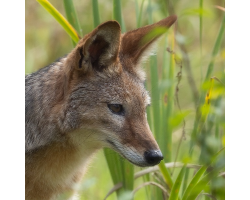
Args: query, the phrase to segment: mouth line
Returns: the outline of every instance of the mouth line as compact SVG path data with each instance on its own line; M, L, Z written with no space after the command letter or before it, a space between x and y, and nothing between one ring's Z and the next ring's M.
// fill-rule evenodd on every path
M108 139L106 141L113 146L118 150L118 149L115 143Z
M145 162L145 164L139 163L141 164L136 163L133 161L127 158L119 149L115 143L108 139L106 141L114 147L115 149L122 157L130 162L135 165L139 167L149 167L154 166L156 165L151 165Z
M129 159L125 157L124 158L126 159L131 163L139 167L149 167L146 165L141 165L137 163L135 163Z

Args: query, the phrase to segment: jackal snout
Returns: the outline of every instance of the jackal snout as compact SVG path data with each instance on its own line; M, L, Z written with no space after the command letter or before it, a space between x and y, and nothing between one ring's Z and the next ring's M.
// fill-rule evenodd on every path
M128 77L123 79L120 77L119 83L117 83L118 88L124 88L126 84L126 86L132 89L128 91L122 90L115 90L120 94L116 102L120 102L124 110L122 115L118 115L113 113L106 112L105 117L108 122L109 126L105 125L101 127L100 131L104 133L102 136L105 137L109 147L113 149L119 153L128 160L134 164L143 167L155 165L159 163L163 158L162 154L156 141L154 138L147 121L146 108L150 102L149 96L142 83L136 81Z
M140 119L140 118L130 124L130 130L131 130L125 137L121 137L121 141L124 146L124 150L120 153L125 156L128 160L136 165L144 167L147 166L152 166L158 164L163 158L163 156L157 143L153 136L146 119ZM140 120L140 122L137 121Z

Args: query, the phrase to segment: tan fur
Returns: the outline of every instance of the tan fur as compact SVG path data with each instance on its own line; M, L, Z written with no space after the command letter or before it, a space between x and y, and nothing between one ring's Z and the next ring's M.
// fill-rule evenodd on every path
M94 146L93 143L86 142L86 144L82 143L86 148L84 151L78 146L81 144L72 143L67 140L63 142L55 142L51 144L47 147L41 148L37 151L35 151L31 154L27 153L26 156L26 177L25 181L26 191L26 199L53 199L56 195L61 193L66 190L73 190L75 184L81 180L81 178L85 171L88 163L93 154L98 149L98 146ZM72 135L77 134L73 132Z
M25 107L26 113L25 123L26 129L26 200L51 200L65 192L73 192L76 186L80 181L86 170L87 166L95 152L104 147L111 148L136 165L144 167L155 165L162 159L158 145L153 136L147 123L146 108L150 103L150 97L144 87L145 72L138 66L146 51L159 36L157 35L146 42L142 43L141 39L156 27L169 27L176 21L176 16L171 16L159 22L121 35L120 25L115 21L110 21L100 25L90 33L86 35L68 55L53 64L34 73L26 76L26 103ZM109 105L120 105L123 109L121 113L115 113L110 109ZM147 156L151 152L156 152L157 160L153 162Z

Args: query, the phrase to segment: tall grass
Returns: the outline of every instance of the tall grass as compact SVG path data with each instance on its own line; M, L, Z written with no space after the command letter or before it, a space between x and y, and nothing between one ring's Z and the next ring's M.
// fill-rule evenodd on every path
M64 0L63 3L64 1L64 6L67 18L67 19L69 22L77 32L78 33L78 37L80 38L82 34L82 33L78 19L74 6L73 1L71 0ZM73 39L72 42L74 47L76 44L76 43Z
M116 190L118 200L133 199L140 199L141 196L148 199L180 199L184 200L197 198L202 199L210 197L219 199L223 199L225 187L223 178L218 173L225 170L223 143L225 133L224 124L223 101L224 103L224 72L214 72L214 66L219 63L216 60L223 47L223 42L225 27L225 17L224 15L219 29L217 38L213 39L214 47L211 49L206 49L203 40L206 36L203 30L206 26L204 22L206 3L200 0L198 9L184 10L182 18L179 18L178 26L176 25L165 33L156 55L151 56L148 63L144 64L148 77L146 84L147 89L149 90L152 98L152 104L147 111L149 124L154 135L164 155L164 160L155 168L150 169L146 174L145 172L139 183L134 176L134 171L140 172L141 169L135 167L127 161L122 159L118 154L106 148L104 152L114 186L111 190L106 192L108 200L110 194ZM197 82L190 71L191 63L185 42L181 41L182 34L179 28L187 24L182 24L183 16L187 18L199 16L199 42L200 60L206 55L210 54L210 58L205 73L202 61L198 65L200 72L201 83ZM139 27L148 24L154 23L156 14L154 10L160 6L159 12L163 19L167 13L175 13L175 9L178 4L173 1L169 1L135 0L136 26ZM62 26L69 35L75 45L82 35L76 12L72 1L64 1L67 20L46 0L37 0ZM193 97L193 102L191 99L192 108L183 108L180 97L183 92L182 87L182 83L188 78L189 88ZM125 25L122 13L122 5L125 2L118 0L113 0L113 19L118 21L122 28L122 32L125 32ZM103 22L100 17L98 0L92 0L93 22L93 28ZM185 164L180 171L175 161L180 161ZM177 132L181 132L177 142L172 141L178 137L174 136ZM198 170L196 165L189 165L188 162L199 164ZM185 137L189 143L189 147L183 141ZM201 77L203 73L206 74L205 78ZM138 195L144 191L144 195ZM187 126L192 127L187 130ZM146 190L141 190L144 186Z
M72 24L69 23L58 11L49 1L45 0L37 0L49 13L53 16L64 29L71 38L75 44L79 41L80 38L78 33L77 32L73 27Z

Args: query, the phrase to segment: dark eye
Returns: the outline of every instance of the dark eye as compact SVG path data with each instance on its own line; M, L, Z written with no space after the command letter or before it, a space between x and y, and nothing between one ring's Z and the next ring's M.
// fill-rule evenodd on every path
M115 114L122 115L124 114L124 110L122 105L120 104L108 104L108 107L111 111L112 112Z

